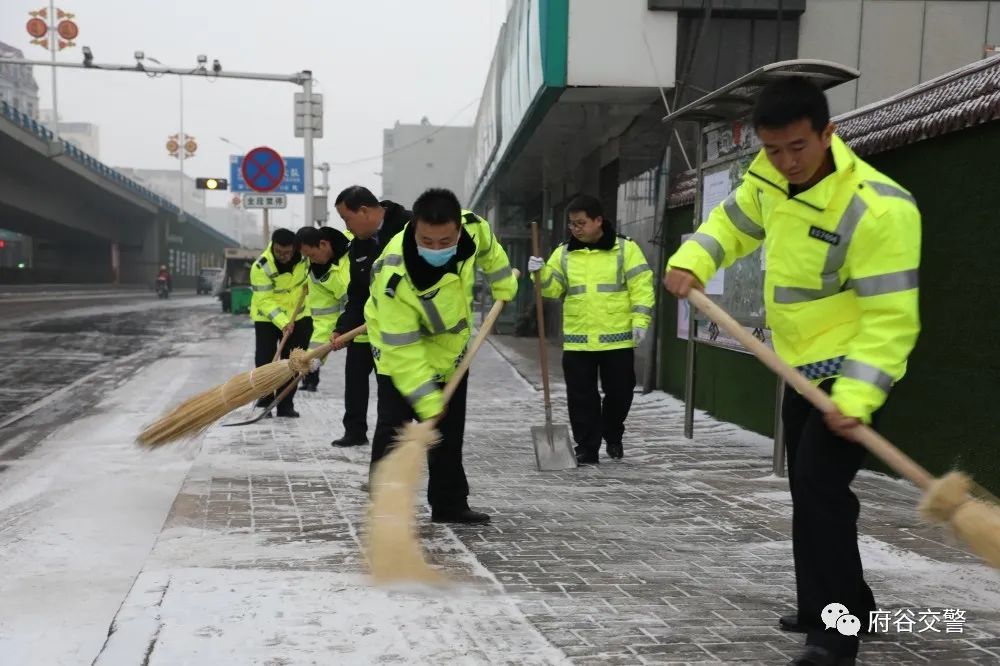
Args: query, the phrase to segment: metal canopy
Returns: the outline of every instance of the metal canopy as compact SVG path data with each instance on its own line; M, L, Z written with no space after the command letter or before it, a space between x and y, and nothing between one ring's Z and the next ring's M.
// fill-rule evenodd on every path
M737 120L749 114L762 88L773 81L790 76L799 76L809 79L825 90L858 78L861 73L856 69L828 61L805 59L799 59L772 63L751 72L681 108L663 117L661 122L668 123L679 121L697 121L705 123Z

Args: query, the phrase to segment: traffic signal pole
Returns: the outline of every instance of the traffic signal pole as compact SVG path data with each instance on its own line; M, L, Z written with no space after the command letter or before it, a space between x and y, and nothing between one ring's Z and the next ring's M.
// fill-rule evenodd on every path
M302 87L307 109L312 113L313 85L312 71L306 70L291 74L275 74L252 72L235 72L211 69L201 65L195 69L164 66L152 66L139 62L133 65L126 65L94 62L88 59L85 63L54 62L15 58L2 57L0 64L77 69L89 69L116 72L127 72L143 74L168 74L180 77L189 76L198 76L211 79L215 78L293 83ZM305 218L310 225L314 224L314 194L313 188L314 140L314 130L312 122L307 122L303 129L303 135ZM183 161L183 144L180 153ZM183 194L181 208L183 215ZM183 126L181 132L183 137Z

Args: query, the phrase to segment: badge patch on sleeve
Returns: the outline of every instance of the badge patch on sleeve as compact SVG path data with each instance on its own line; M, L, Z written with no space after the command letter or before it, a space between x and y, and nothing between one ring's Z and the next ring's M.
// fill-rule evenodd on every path
M835 246L839 245L841 241L841 237L839 234L822 229L816 226L811 226L809 232L809 236Z

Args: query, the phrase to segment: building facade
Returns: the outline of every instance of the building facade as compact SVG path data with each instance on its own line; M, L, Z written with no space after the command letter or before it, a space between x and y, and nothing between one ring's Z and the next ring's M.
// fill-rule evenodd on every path
M0 64L0 100L10 104L14 109L26 114L33 119L39 119L39 88L33 74L33 68L24 66L7 64ZM0 41L0 58L25 58L22 51Z
M383 132L382 196L409 207L424 190L430 187L445 187L455 192L461 201L465 202L466 196L464 177L473 131L471 127L432 125L426 117L418 124L397 124Z

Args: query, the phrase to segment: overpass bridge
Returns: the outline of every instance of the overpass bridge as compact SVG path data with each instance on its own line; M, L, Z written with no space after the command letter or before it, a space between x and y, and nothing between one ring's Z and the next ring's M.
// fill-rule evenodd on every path
M151 283L159 264L172 264L176 286L193 286L200 265L221 265L223 248L239 246L237 242L188 214L179 222L180 209L171 202L63 140L55 140L51 131L6 103L0 101L0 228L32 237L30 260L24 268L0 268L0 284L20 282L124 283Z

